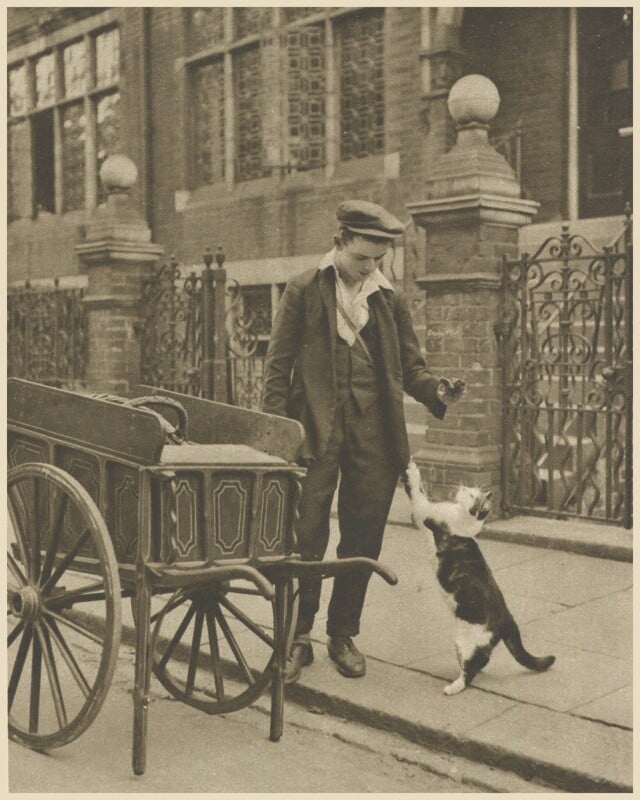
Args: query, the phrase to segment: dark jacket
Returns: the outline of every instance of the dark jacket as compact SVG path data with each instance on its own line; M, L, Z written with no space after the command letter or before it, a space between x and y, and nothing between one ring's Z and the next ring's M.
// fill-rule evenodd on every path
M337 335L336 327L335 274L333 269L320 270L315 267L291 279L285 289L274 323L266 360L262 409L266 412L298 419L307 433L302 459L316 459L326 448L334 423L336 400L336 382L334 356ZM405 467L410 458L403 408L403 390L422 403L440 420L444 417L446 406L437 399L436 392L439 380L429 372L419 347L406 301L395 292L382 288L368 297L370 313L375 320L379 332L382 360L381 381L386 397L385 405L393 441L397 443L398 468Z

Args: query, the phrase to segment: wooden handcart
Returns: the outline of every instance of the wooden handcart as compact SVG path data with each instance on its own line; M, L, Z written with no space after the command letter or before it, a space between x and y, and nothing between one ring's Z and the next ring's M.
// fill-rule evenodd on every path
M151 671L172 696L207 713L218 714L246 707L271 686L270 739L279 741L283 726L284 678L288 640L295 615L294 580L303 576L329 577L350 569L375 571L391 584L397 582L392 570L366 557L305 563L296 554L295 521L304 472L296 463L304 432L298 422L145 386L128 398L94 397L12 378L8 384L8 704L10 738L40 751L70 743L89 727L105 699L117 661L121 630L122 598L129 598L136 636L132 770L144 773Z

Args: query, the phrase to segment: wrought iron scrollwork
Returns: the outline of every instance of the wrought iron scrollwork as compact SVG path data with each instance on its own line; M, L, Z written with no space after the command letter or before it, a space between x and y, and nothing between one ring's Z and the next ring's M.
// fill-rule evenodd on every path
M504 409L504 454L503 475L507 508L597 518L628 523L630 501L629 430L630 426L631 264L628 236L619 235L611 246L599 249L583 235L571 235L566 224L559 236L547 238L531 257L526 253L517 261L504 263L502 349L505 372Z
M265 311L265 303L256 304L257 308L250 303L248 294L241 287L237 281L233 280L227 284L227 295L230 301L226 312L227 356L230 396L230 402L247 408L258 409L261 403L264 385L264 355L260 353L261 335L270 332L270 301L268 307L268 320Z
M21 377L59 387L70 388L79 388L84 385L87 343L87 323L82 289L60 289L57 277L51 286L34 288L28 280L23 288L10 290L7 299L8 323L8 375L14 377Z
M174 256L169 262L160 266L149 279L144 282L142 290L141 355L141 371L143 383L196 395L200 394L200 380L203 330L202 291L201 277L194 270L186 275Z

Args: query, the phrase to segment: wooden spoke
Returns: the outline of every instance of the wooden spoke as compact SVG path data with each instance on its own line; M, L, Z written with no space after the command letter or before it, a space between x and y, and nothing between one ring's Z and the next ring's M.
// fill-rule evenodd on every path
M238 664L242 670L247 682L252 685L255 681L246 661L230 628L227 621L217 605L214 611L217 621L229 645Z
M176 632L170 642L162 658L159 663L159 667L162 668L166 665L169 660L174 649L181 639L196 611L196 610L192 603Z
M220 700L224 699L224 684L220 661L220 657L217 636L215 616L212 612L207 612L206 616L208 636L209 639L212 671L214 676L215 689L216 697Z
M62 606L79 602L87 602L91 600L104 599L104 591L96 593L96 589L104 590L104 581L101 580L49 597L47 601L47 606Z
M60 499L54 521L50 542L45 556L45 560L42 569L40 580L42 582L46 581L49 577L54 563L59 542L63 527L64 518L68 504L69 497L67 493L63 493Z
M191 590L183 590L182 597L173 595L154 618L153 642L160 643L153 659L153 673L172 696L187 704L211 714L221 714L247 707L263 693L274 681L274 636L250 616L258 606L258 601L266 603L274 621L269 627L275 628L275 603L254 591L245 589L241 582L235 592L232 578ZM178 606L182 608L177 629L173 627L164 640L161 636L166 615L174 611ZM179 663L185 644L190 649L186 664ZM187 629L195 615L194 630L186 635ZM205 660L207 669L198 672L201 658ZM239 595L250 595L246 600ZM171 637L169 645L163 644Z
M198 611L196 614L188 670L185 691L187 695L192 695L197 667L200 650L204 617L204 611Z
M59 727L64 728L68 723L67 715L58 675L50 639L48 635L48 631L42 629L37 621L35 625L37 635L39 640L52 694L55 709Z
M7 641L7 648L11 647L11 646L23 630L25 626L24 621L20 620L14 629L8 634Z
M52 619L48 620L43 620L42 624L47 625L58 648L70 671L85 697L88 697L91 689L89 682L87 681L74 656L62 635L55 621Z
M100 645L104 645L104 640L96 634L67 618L47 608L44 609L44 614L54 619L70 628L80 634Z
M8 540L8 558L11 583L32 587L24 592L24 619L19 616L7 639L12 661L9 685L9 734L12 740L39 750L48 750L73 741L88 727L99 712L111 682L117 662L121 628L121 596L119 570L111 538L95 501L76 479L63 469L49 463L33 462L11 467L8 476L9 513L14 530ZM93 602L98 616L102 619L100 633L95 633L89 616L67 612L75 604ZM90 666L83 665L77 645L89 654ZM30 683L26 684L25 665L30 657ZM70 520L74 522L72 542L66 534ZM44 709L54 718L44 725ZM78 578L77 573L91 573L92 577Z
M170 600L167 604L163 609L159 611L154 613L150 618L150 624L154 624L161 614L163 615L167 615L180 606L184 601L185 597L183 592L180 592L177 596Z
M232 594L246 595L260 597L263 595L255 588L232 586L228 589L228 593Z
M58 564L53 572L47 580L42 585L41 589L43 593L55 585L61 576L66 570L69 565L75 558L81 549L88 540L91 534L90 529L86 529L77 540L72 547Z
M29 569L30 561L25 550L24 543L21 533L22 533L20 524L18 522L18 517L11 494L11 489L14 487L9 487L7 493L9 514L21 560L28 573Z
M38 732L40 700L42 661L42 645L39 636L33 639L32 656L32 663L29 714L29 729L30 733ZM36 622L36 633L39 633L38 628Z
M230 612L269 647L273 647L274 643L273 637L271 637L256 623L251 620L246 614L224 597L219 598L220 604Z
M33 505L33 511L34 517L30 532L30 543L31 565L30 576L34 582L38 582L40 575L40 534L41 522L39 518L40 506L40 479L34 476L33 481L34 492Z
M21 640L11 674L8 689L8 710L11 709L22 673L24 665L33 636L33 630L32 626L28 626Z
M28 581L12 554L9 551L7 554L7 561L9 569L17 580L21 583L22 586L27 585Z

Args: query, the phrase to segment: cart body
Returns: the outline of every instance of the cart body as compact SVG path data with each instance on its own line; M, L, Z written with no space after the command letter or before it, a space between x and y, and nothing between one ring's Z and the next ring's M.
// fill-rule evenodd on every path
M375 571L391 584L397 580L390 570L366 558L303 563L296 554L295 524L304 471L295 463L303 440L303 428L295 421L144 386L127 398L90 396L12 378L8 385L9 508L13 540L9 542L9 607L16 624L8 636L15 658L10 672L9 706L16 704L31 659L30 684L23 692L27 709L24 723L9 723L12 738L37 748L58 746L72 740L89 725L103 701L115 666L120 633L120 598L130 597L136 626L136 669L134 686L133 769L139 775L145 770L147 714L151 671L175 697L212 714L248 706L269 684L272 688L271 739L281 738L287 641L294 619L293 580L304 575L327 577L352 569ZM101 647L95 674L87 677L65 632ZM79 710L70 712L59 682L56 654L80 688ZM237 603L244 594L268 604L273 620L255 619ZM47 676L52 695L51 732L43 733L42 673ZM99 604L105 620L100 635L94 633L95 621L71 613ZM205 647L213 688L203 695L196 690ZM266 650L265 662L256 668L250 661L254 645L243 651L248 635ZM220 647L226 641L241 686L230 691L235 670L228 671ZM186 674L176 665L187 630ZM152 598L160 597L163 606L153 614ZM88 584L75 575L97 577Z

